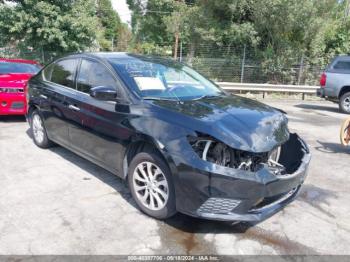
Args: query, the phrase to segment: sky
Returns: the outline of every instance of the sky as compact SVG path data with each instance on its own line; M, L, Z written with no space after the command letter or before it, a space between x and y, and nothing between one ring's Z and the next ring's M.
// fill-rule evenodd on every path
M120 17L123 22L129 24L130 26L131 16L131 11L130 11L126 2L126 0L111 0L113 7L118 13Z

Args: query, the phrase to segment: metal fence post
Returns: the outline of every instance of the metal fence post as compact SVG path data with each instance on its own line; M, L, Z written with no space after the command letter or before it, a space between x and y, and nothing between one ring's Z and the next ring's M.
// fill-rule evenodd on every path
M246 58L246 45L244 45L243 54L241 69L241 83L243 83L244 77L245 60Z
M43 47L41 48L42 58L42 63L45 63L45 55Z
M180 45L180 50L179 61L182 62L183 50L183 44L181 40Z
M299 67L298 82L297 81L298 85L300 85L301 77L303 72L303 68L304 64L303 66L304 60L304 54L302 54L300 63Z

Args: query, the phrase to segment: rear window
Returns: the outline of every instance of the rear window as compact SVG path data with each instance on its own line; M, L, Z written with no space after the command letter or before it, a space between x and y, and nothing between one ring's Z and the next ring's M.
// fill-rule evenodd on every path
M345 70L349 70L350 72L350 61L339 61L332 67L335 69Z
M0 74L20 73L24 73L35 74L40 70L40 66L33 64L20 63L10 62L0 62Z
M56 64L51 64L47 66L42 70L42 75L44 80L47 81L51 81L52 73L53 69L55 65Z

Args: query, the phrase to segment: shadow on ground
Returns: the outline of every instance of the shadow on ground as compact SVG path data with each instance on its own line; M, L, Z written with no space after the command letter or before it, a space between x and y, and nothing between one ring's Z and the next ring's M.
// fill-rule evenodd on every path
M300 108L304 109L317 110L322 111L326 111L338 113L342 114L344 114L339 111L338 107L330 105L326 105L308 104L299 104L294 106Z
M339 141L339 143L334 143L324 142L317 140L317 141L319 144L319 146L315 146L315 149L321 152L326 153L331 153L335 154L340 153L350 153L350 148L348 147L342 146Z
M184 232L191 233L200 233L204 234L209 233L221 234L232 233L243 233L247 231L251 227L255 224L241 222L241 223L224 222L220 221L214 221L196 218L179 213L174 216L164 221L166 224Z
M60 146L55 146L47 150L49 150L57 154L61 157L82 169L113 188L131 205L137 208L136 204L132 197L127 185L127 182L117 176L85 159L70 151ZM231 223L214 221L199 219L178 213L173 217L162 222L175 229L183 232L192 233L214 233L218 234L223 233L243 233L250 227L254 224L241 223L235 224ZM31 139L32 137L29 127L26 132L26 133Z
M26 120L25 116L0 116L0 122L7 122L11 123L22 122L26 122Z

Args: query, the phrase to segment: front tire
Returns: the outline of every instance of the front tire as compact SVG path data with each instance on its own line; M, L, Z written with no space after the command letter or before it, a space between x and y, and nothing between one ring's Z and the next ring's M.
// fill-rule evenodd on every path
M340 111L344 113L350 114L350 92L346 92L348 93L343 94L340 99L339 104Z
M175 192L171 174L167 165L163 159L156 153L147 153L143 152L137 154L130 163L128 171L128 182L131 193L139 208L148 215L157 219L165 219L171 217L176 213Z
M31 115L31 121L30 121L33 140L36 145L41 148L48 148L52 146L54 144L49 140L44 124L43 119L40 114L38 110L34 110Z

